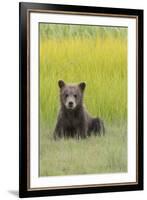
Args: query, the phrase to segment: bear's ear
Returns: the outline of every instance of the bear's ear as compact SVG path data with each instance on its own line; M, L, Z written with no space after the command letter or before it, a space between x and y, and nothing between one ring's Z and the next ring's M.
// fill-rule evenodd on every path
M58 83L59 87L62 88L65 86L65 82L63 80L59 80Z
M79 85L80 88L83 92L86 86L86 83L85 82L81 82Z

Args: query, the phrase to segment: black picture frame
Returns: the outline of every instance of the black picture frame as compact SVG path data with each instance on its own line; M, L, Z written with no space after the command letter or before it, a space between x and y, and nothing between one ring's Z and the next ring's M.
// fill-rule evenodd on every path
M20 50L19 59L19 103L19 115L20 119L19 124L19 185L19 197L29 197L57 195L84 194L92 193L124 191L139 190L143 190L143 10L131 9L116 8L96 7L80 6L66 5L48 4L36 3L23 3L25 2L19 4L19 52ZM28 166L29 158L29 148L30 134L29 136L30 128L30 116L29 112L30 108L30 80L29 57L28 49L29 47L28 37L29 15L30 12L37 12L39 11L44 12L48 11L66 13L66 12L75 14L94 15L100 14L101 15L105 14L110 15L121 17L133 17L137 18L137 41L138 45L137 56L137 68L138 72L137 77L136 88L138 96L137 107L138 112L136 121L137 125L137 130L138 134L137 139L138 143L137 152L138 157L137 162L138 167L137 174L137 181L134 185L134 183L102 185L100 186L96 185L92 185L84 187L78 187L74 186L54 189L45 188L41 189L33 189L29 188L29 170Z

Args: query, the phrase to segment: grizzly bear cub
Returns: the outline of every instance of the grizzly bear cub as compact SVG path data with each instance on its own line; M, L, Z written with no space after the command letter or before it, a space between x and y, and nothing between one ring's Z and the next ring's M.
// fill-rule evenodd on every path
M105 132L103 123L101 119L91 117L84 107L83 104L83 100L84 90L86 86L87 85L83 82L80 83L75 85L76 84L66 84L63 80L59 80L58 83L60 90L60 101L61 105L57 120L56 126L54 132L54 139L63 138L70 138L70 137L79 139L80 138L85 138L93 134L96 135L100 135Z

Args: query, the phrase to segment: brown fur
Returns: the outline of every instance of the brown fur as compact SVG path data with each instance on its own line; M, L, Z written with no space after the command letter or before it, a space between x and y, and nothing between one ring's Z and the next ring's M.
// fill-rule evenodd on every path
M100 134L105 132L103 123L101 119L91 117L84 107L83 104L83 98L84 90L86 86L87 85L83 82L77 85L72 85L66 84L61 79L58 83L60 90L60 101L61 105L57 120L56 126L54 132L54 137L55 139L60 138L71 138L69 137L78 138L85 138L93 134L96 135L100 135Z

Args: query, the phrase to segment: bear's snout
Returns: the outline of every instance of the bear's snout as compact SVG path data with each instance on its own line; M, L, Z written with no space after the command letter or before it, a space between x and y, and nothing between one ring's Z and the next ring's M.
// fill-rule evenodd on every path
M76 107L76 103L74 97L70 96L69 96L66 101L66 105L65 103L67 109L74 109Z
M67 104L69 104L69 107L73 107L73 102L71 101Z

